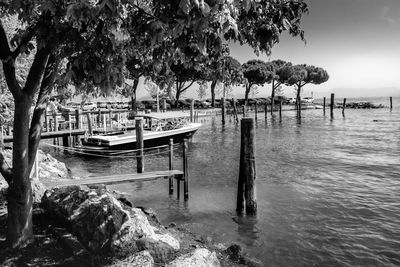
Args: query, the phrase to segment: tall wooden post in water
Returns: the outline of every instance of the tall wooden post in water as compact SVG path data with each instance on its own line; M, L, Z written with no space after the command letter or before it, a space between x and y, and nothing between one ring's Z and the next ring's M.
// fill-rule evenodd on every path
M137 159L137 173L142 173L144 172L143 155L144 140L143 139L143 117L137 117L135 120L136 135L136 139Z
M225 124L225 100L223 96L221 99L221 100L222 120L222 124Z
M282 115L282 98L279 103L279 116L281 119Z
M190 122L194 122L194 101L195 100L191 99L190 106Z
M342 113L343 117L345 114L346 100L346 98L344 98L343 101Z
M241 121L241 138L240 161L240 166L238 186L237 201L237 212L242 214L245 209L246 214L255 214L257 211L257 205L255 192L256 188L255 183L256 176L255 161L255 124L254 119L250 118L243 118Z
M188 192L188 158L187 160L188 154L187 156L188 148L188 140L186 139L184 139L183 146L183 164L184 182L184 200L188 200L189 197Z
M88 129L89 133L92 137L93 134L93 130L92 123L91 113L86 113L88 125Z
M326 97L324 97L323 100L323 112L325 116L326 106Z
M170 138L169 141L169 170L173 170L173 138ZM173 179L171 176L169 179L169 193L170 195L173 194Z
M334 103L334 95L332 92L331 96L330 111L331 117L333 117L333 113Z
M265 112L265 119L267 119L268 105L267 101L266 101L264 106Z
M256 101L254 106L255 110L255 119L257 122L257 110L258 106L257 108L257 103Z
M392 102L392 97L390 97L390 109L394 108L393 107Z

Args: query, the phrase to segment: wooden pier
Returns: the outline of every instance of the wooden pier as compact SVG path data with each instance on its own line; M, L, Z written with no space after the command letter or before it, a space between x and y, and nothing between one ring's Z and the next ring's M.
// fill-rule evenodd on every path
M168 170L166 171L159 171L142 173L132 174L126 174L105 176L101 176L91 177L83 179L79 179L60 181L54 181L46 182L45 185L50 188L55 187L77 186L80 185L91 185L102 184L106 185L119 184L129 182L145 181L149 181L156 180L162 178L167 179L174 178L183 181L184 176L184 172L179 170Z

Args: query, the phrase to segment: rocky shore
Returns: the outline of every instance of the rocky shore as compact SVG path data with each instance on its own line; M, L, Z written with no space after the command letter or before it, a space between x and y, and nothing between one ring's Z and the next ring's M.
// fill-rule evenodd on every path
M247 256L238 245L213 244L211 240L192 233L186 229L175 225L163 226L152 209L134 206L123 193L110 191L105 186L85 187L76 186L61 188L46 189L42 183L33 178L32 180L35 197L35 207L33 216L35 235L34 241L24 249L16 251L7 249L1 244L0 266L19 266L22 262L27 266L166 266L170 267L191 266L264 266L260 262ZM65 165L40 151L39 155L40 167L40 179L68 179L72 178ZM7 184L0 179L0 207L4 207L0 216L0 241L5 241L6 211L6 198Z

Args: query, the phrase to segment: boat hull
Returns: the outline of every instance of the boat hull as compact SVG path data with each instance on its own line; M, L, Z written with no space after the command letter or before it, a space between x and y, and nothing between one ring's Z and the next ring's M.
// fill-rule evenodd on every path
M144 147L147 148L155 147L169 144L169 140L172 138L174 143L178 143L183 141L183 139L191 138L196 131L200 128L196 126L197 127L192 127L186 130L170 131L161 132L157 133L144 134ZM123 151L136 150L136 137L131 137L133 138L128 138L123 141L119 142L117 141L106 146L102 146L90 144L83 142L83 145L77 147L80 151L92 154L120 154L127 153Z

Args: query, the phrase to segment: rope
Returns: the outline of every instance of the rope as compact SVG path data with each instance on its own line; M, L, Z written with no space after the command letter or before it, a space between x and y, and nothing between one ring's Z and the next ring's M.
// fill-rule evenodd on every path
M49 143L42 143L48 146L57 148L61 148L67 151L72 152L79 154L92 156L110 158L134 158L141 157L138 155L125 155L121 156L117 155L108 155L96 153L90 153L74 148L70 148L57 145L47 144ZM147 153L142 156L149 156L158 155L166 153L169 153L169 150L164 150L166 151L162 151L154 153ZM121 151L121 155L122 153L126 154L136 152L141 150L130 151L128 150L124 152L123 151L125 150L119 150L117 151ZM156 147L154 148L147 148L147 150L152 149L157 149ZM178 150L178 148L173 148L173 150ZM168 147L164 145L159 147ZM106 152L110 152L110 150L106 150Z

